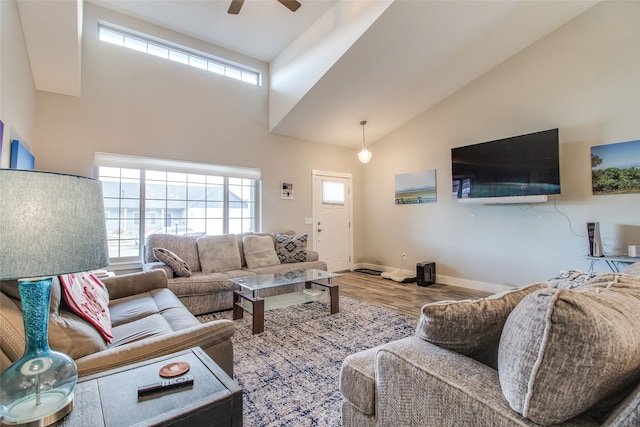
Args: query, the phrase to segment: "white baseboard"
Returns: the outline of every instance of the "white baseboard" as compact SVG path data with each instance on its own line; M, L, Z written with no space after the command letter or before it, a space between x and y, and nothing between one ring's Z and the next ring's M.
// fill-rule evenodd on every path
M508 290L514 289L514 286L506 285L496 284L465 279L441 275L436 274L436 279L437 283L465 288L470 289L478 290L486 292L495 293L502 292Z
M512 289L514 288L514 286L504 285L484 282L436 274L436 282L441 284L483 291L485 292L496 293ZM353 269L362 268L366 268L379 271L394 271L398 269L397 267L391 267L368 263L359 263L353 265ZM411 270L404 269L401 271L411 273Z

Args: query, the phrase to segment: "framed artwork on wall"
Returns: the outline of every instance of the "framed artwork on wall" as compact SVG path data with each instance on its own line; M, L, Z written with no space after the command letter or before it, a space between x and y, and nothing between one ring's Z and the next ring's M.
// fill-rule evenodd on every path
M419 204L436 203L437 199L436 180L436 169L431 169L410 173L395 175L395 205L412 204Z
M2 152L4 129L4 124L0 119L0 168L2 165Z
M34 169L35 163L35 159L27 147L18 140L13 140L11 146L11 151L10 168L15 169Z
M592 179L592 195L598 195L640 193L640 140L624 142L591 147Z
M291 183L281 183L281 199L294 199L294 193L293 184Z

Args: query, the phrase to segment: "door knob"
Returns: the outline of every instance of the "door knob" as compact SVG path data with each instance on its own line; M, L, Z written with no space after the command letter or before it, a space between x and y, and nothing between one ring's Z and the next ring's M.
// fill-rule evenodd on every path
M320 232L323 230L321 229L316 230L319 232Z

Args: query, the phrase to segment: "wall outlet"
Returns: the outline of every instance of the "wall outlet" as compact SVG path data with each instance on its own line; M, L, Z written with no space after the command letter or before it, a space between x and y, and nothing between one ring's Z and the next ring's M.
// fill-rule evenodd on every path
M402 253L402 259L405 260L407 259L407 255L406 253Z

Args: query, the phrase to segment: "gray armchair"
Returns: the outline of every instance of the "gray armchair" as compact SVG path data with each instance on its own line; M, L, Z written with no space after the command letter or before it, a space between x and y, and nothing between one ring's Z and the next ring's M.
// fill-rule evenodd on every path
M481 427L558 425L565 426L640 426L640 334L640 275L637 266L626 274L570 275L564 279L537 284L474 301L444 302L424 305L414 336L396 341L349 356L343 362L340 381L342 396L342 427L383 426Z

